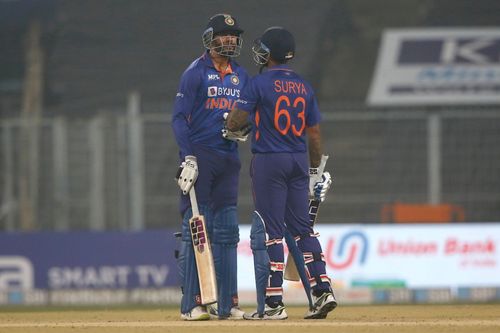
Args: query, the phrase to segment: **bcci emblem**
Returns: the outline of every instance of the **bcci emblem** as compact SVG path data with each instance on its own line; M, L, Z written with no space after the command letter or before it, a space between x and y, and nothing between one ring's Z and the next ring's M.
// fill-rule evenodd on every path
M238 85L239 83L240 82L238 77L234 75L230 78L232 84L234 85Z
M234 23L234 19L231 16L227 15L225 15L225 23L230 26L233 26L235 22Z

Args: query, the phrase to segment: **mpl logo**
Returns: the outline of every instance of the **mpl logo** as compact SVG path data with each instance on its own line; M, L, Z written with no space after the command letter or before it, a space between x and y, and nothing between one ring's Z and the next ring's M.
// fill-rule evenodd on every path
M416 65L420 64L435 65L469 64L480 65L496 65L500 64L500 38L486 37L467 38L455 36L444 36L442 37L435 37L412 39L408 37L402 40L398 57L398 63L402 65Z
M218 74L208 74L208 79L209 81L216 80L220 80L220 78Z
M19 290L29 290L34 288L34 277L33 266L31 262L28 258L21 256L0 256L0 291Z
M341 236L337 243L335 237L329 238L326 248L325 250L324 248L326 264L332 268L338 270L346 269L357 263L364 264L367 258L367 256L369 245L368 239L364 233L357 231L351 231Z

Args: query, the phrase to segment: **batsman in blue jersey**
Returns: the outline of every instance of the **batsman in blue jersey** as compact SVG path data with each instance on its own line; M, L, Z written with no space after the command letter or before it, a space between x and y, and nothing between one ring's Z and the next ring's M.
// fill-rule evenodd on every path
M326 273L324 257L318 237L309 221L308 208L309 198L323 198L331 182L327 173L319 174L318 169L322 155L319 123L321 117L312 87L306 82L286 64L294 57L295 42L291 33L282 27L271 27L256 41L253 49L255 62L268 69L253 78L244 90L234 110L230 113L226 124L229 131L237 131L244 127L250 117L253 126L252 135L252 147L253 157L250 170L252 181L254 200L256 209L252 217L251 244L254 260L257 295L257 312L243 315L245 319L286 319L287 315L282 301L284 260L283 238L286 231L290 232L302 254L304 266L312 294L312 305L304 317L308 319L322 319L337 306L329 278ZM309 140L306 145L306 134Z
M222 319L243 319L243 313L238 307L237 278L237 245L239 241L239 230L236 211L239 174L241 165L237 149L237 142L246 140L246 133L239 135L222 133L225 116L233 107L248 79L247 72L232 59L240 54L243 30L239 26L234 17L227 14L217 14L210 19L202 37L206 52L189 66L182 75L178 92L176 96L172 120L172 126L180 151L181 166L178 173L178 184L182 192L180 210L183 217L182 245L179 257L179 264L183 293L181 305L181 318L185 320L205 320L215 315ZM194 184L201 213L205 218L212 246L218 289L218 306L208 308L201 304L198 278L188 222L192 214L190 207L189 192Z

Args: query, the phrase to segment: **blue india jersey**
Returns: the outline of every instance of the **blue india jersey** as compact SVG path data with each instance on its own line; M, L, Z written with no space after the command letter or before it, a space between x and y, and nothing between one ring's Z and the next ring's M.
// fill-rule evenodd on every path
M220 152L237 152L237 143L222 138L223 114L230 111L235 105L236 100L241 97L242 88L248 81L248 73L234 61L230 60L227 70L223 73L216 70L207 51L189 66L182 75L178 91L176 95L172 120L172 126L180 150L181 160L187 155L193 155L192 145L202 145Z
M265 72L252 78L243 91L241 97L236 104L239 109L249 112L254 129L252 139L252 153L289 152L307 152L305 128L318 124L321 118L315 95L310 85L286 65L280 65L271 68Z

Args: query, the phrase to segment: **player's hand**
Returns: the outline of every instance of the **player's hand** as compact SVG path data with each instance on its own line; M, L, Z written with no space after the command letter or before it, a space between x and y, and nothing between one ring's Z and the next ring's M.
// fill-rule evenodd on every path
M196 181L198 176L198 171L197 160L195 156L189 155L185 157L185 161L181 163L181 164L178 170L176 179L179 186L184 195L188 193Z
M326 199L326 194L330 188L332 183L332 179L329 172L324 172L320 175L317 168L309 168L310 181L309 182L309 194L310 198L316 200L320 200L321 203Z
M229 113L225 112L223 116L224 120L224 125L222 131L222 135L225 139L238 142L243 142L247 141L249 133L251 132L252 127L250 123L246 124L244 127L237 131L232 131L227 128L227 117Z
M324 172L321 177L321 181L315 184L313 189L314 199L319 200L322 202L325 200L327 192L328 192L330 188L332 183L332 179L330 173L328 172Z

